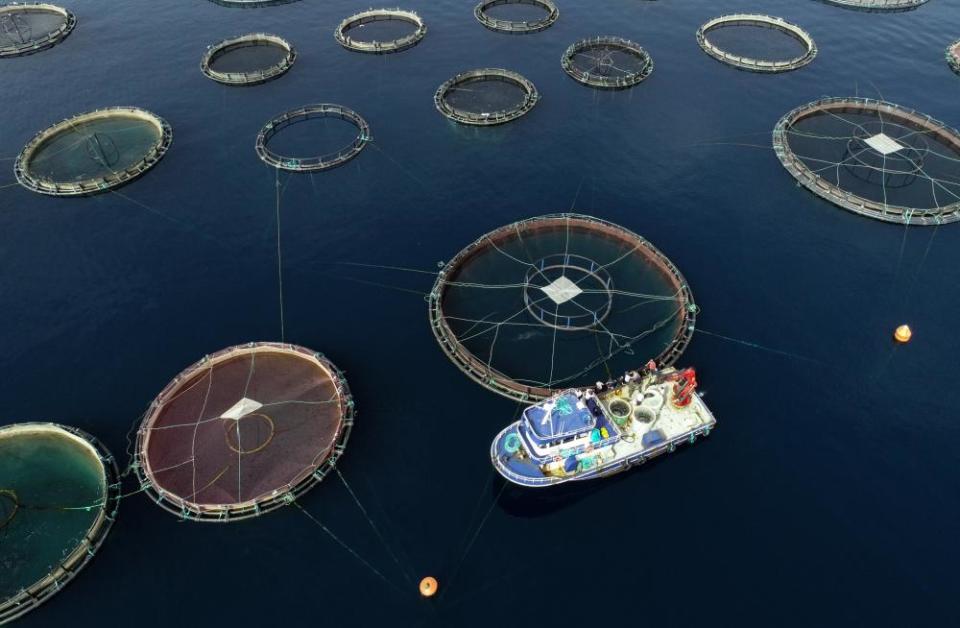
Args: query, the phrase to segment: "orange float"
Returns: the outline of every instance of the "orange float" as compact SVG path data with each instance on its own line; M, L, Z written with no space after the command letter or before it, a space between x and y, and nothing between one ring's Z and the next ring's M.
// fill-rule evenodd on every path
M431 597L436 594L438 587L438 582L434 577L428 576L422 579L419 585L420 594L424 597Z
M904 324L897 327L894 333L894 337L897 342L904 343L909 342L912 336L912 331L909 325Z

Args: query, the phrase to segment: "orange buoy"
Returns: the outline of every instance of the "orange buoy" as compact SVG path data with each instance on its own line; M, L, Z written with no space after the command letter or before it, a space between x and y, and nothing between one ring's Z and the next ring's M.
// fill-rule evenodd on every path
M896 328L894 335L895 340L901 343L909 342L912 336L912 331L909 325L904 324Z
M437 592L438 586L438 582L434 577L428 576L422 579L419 586L420 594L424 597L432 597Z

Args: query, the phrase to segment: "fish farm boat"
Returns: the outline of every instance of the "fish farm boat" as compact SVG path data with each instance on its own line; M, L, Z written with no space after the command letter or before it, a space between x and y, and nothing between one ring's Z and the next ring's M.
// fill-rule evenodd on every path
M522 486L539 487L612 475L667 452L673 452L678 444L695 442L698 436L707 436L716 424L715 418L696 391L697 382L694 369L677 370L671 367L659 371L651 361L641 373L631 371L613 383L600 383L588 389L568 389L525 409L520 419L499 433L491 445L491 460L498 472L509 481Z

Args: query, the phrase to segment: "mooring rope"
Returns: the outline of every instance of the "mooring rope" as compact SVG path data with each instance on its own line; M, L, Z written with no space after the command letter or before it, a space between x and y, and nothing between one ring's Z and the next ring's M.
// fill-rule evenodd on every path
M318 526L338 544L347 551L370 571L385 583L392 588L403 594L403 591L396 585L388 579L370 563L361 556L357 552L338 537L318 519L300 505L297 501L291 502L306 516Z
M281 342L285 342L285 322L284 309L283 286L282 263L281 236L281 224L280 209L281 189L279 181L279 169L275 169L276 209L276 236L279 303Z
M800 360L822 365L824 363L819 360L787 351L776 349L744 340L716 333L697 328L695 332L711 336L722 339L749 347L793 358Z
M507 482L504 482L485 514L462 554L453 571L449 582L441 593L440 599L442 599L445 593L449 591L455 582L463 563L466 559L469 553L490 517L502 494L507 486Z
M368 512L359 499L351 486L338 468L334 467L336 473L353 499L353 500L364 516L376 535L400 570L408 584L412 584L412 579L382 534L378 527L370 516Z

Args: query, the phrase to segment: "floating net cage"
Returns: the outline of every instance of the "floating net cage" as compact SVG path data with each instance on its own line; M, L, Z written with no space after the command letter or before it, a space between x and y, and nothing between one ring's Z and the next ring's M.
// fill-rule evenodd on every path
M425 35L427 30L423 21L416 13L398 9L371 9L348 17L339 24L335 32L335 38L343 47L353 51L382 54L398 52L409 49L419 43Z
M332 169L342 165L355 157L372 139L369 126L361 116L349 108L335 104L315 104L286 112L268 121L258 134L255 145L256 151L261 160L276 168L294 172L312 172ZM345 146L318 156L296 156L286 155L270 148L270 144L281 131L295 124L302 124L318 120L325 121L331 119L340 120L355 128L355 136L351 131L351 138Z
M208 77L217 82L228 85L253 85L263 83L279 77L291 68L296 58L296 51L288 42L277 36L264 33L254 33L221 41L209 47L201 62L201 71Z
M948 223L960 219L960 134L954 129L924 114L883 101L860 98L826 98L797 108L783 117L774 128L773 145L777 156L789 172L805 187L819 196L847 210L884 221L923 225Z
M343 374L323 355L295 345L272 343L249 343L209 355L179 374L153 401L138 431L134 466L142 486L159 505L185 519L201 521L233 521L255 517L291 502L323 479L343 453L354 421L354 403Z
M502 69L487 68L473 70L458 74L441 85L436 92L434 99L437 110L448 118L462 124L481 126L491 126L505 123L520 117L532 109L539 100L539 95L533 83L518 73Z
M952 70L960 75L960 40L959 40L952 43L947 49L945 54L947 62Z
M230 8L256 8L293 3L300 0L208 0L216 4Z
M27 55L56 45L68 36L76 26L76 17L64 8L49 4L13 4L0 5L0 58Z
M915 9L929 1L927 0L821 0L826 3L847 8L869 11L906 11Z
M559 18L559 10L551 0L485 0L476 5L474 12L476 19L488 29L500 32L516 34L527 34L541 31L551 26Z
M651 56L639 45L631 41L617 37L596 37L573 43L565 52L561 60L561 64L565 72L575 80L589 86L602 89L623 89L631 87L643 81L652 73L654 66Z
M118 471L114 458L99 441L79 429L48 423L24 423L0 427L0 540L4 549L0 553L0 625L37 607L63 588L89 561L101 547L115 519L119 501Z
M62 121L39 133L22 150L15 163L15 174L19 183L32 191L53 196L78 196L94 194L122 186L143 174L159 162L167 151L172 141L172 129L166 121L150 112L132 107L111 107L84 113Z
M701 26L696 35L700 47L714 59L738 68L756 72L773 73L795 70L810 63L817 56L817 47L811 36L801 28L778 17L756 14L736 14L714 18Z
M675 265L646 239L610 222L578 214L555 214L524 220L494 230L470 244L443 267L429 296L429 316L434 335L450 360L473 380L504 396L519 400L541 399L562 388L612 380L616 375L655 359L664 366L674 363L693 336L697 309L689 286Z

